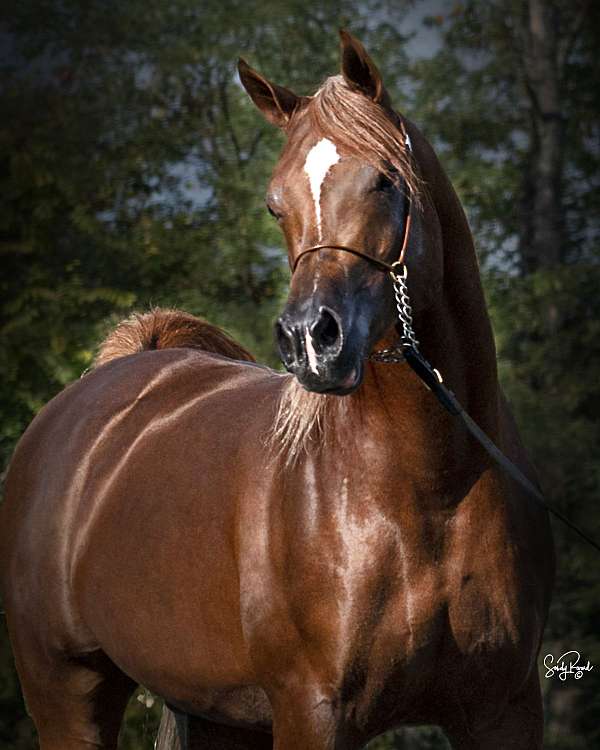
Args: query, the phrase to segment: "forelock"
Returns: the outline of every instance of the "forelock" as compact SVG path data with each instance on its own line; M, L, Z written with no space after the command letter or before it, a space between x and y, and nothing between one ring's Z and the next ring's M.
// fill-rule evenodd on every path
M322 86L308 102L307 111L312 126L319 136L329 139L353 155L362 159L393 181L397 181L398 175L404 179L414 201L419 204L421 181L415 171L402 131L399 126L400 118L396 113L383 107L358 90L350 87L342 76L338 75L326 79Z

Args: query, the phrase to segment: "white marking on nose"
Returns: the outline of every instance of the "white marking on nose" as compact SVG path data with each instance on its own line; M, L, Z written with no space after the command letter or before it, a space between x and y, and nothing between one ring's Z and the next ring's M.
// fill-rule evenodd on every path
M310 150L307 155L304 167L304 170L308 176L312 195L315 206L316 219L317 223L318 241L322 242L321 197L321 192L323 183L331 167L337 163L341 158L334 143L327 138L323 138L314 146Z
M305 337L305 343L308 360L310 369L314 374L318 374L318 368L316 351L315 351L311 334L307 326Z

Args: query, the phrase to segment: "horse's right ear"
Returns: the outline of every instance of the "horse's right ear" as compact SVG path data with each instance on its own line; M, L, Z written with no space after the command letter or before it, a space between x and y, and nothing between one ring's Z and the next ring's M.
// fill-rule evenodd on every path
M298 104L300 98L286 88L273 84L248 65L241 57L238 62L238 69L241 82L247 92L255 104L269 122L281 128L285 128Z
M380 72L360 41L343 29L339 30L341 43L342 61L342 75L349 86L360 90L374 101L386 107L391 108L391 102L388 94L384 86Z

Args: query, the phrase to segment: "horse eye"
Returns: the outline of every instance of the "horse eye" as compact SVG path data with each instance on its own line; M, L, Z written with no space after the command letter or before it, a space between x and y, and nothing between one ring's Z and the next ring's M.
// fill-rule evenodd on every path
M375 191L391 191L395 187L395 183L384 173L379 173L377 180L373 189Z
M271 216L277 220L281 219L281 214L277 212L267 203L266 206L268 211Z

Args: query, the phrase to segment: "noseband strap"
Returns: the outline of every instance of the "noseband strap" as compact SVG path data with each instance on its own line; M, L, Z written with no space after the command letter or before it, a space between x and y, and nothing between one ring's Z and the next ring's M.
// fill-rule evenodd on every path
M326 244L318 244L301 251L296 258L292 267L292 273L294 273L300 261L305 255L325 249L332 249L346 252L362 258L366 260L384 272L391 272L393 267L389 264L381 260L356 249L344 245Z
M410 232L412 211L412 205L410 202L405 225L402 246L398 259L394 263L389 263L359 250L345 245L333 244L318 244L302 250L295 259L292 266L292 274L295 272L301 259L308 254L326 249L336 250L346 252L366 260L380 270L393 275L397 273L399 268L404 262Z

